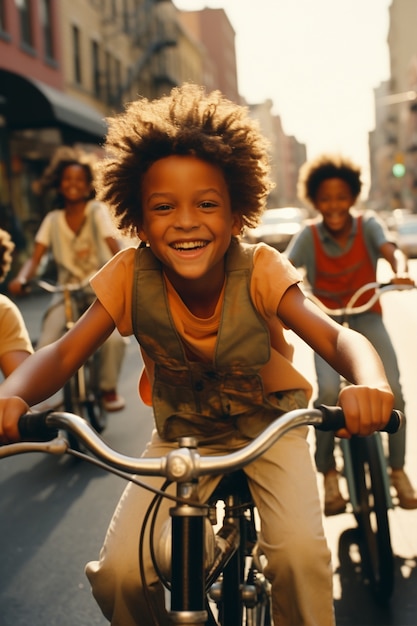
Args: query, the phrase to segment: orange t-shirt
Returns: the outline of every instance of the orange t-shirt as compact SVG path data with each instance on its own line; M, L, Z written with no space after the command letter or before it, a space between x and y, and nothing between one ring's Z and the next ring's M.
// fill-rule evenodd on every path
M287 289L300 281L300 274L285 258L274 249L263 244L259 244L254 254L254 262L250 288L251 297L256 309L267 324L270 333L271 347L271 359L261 370L265 393L295 389L305 389L308 397L311 397L311 385L294 367L291 363L292 350L284 336L283 326L276 314L280 300ZM135 248L128 248L121 251L108 262L92 279L91 284L98 298L113 319L120 333L124 336L133 335L132 318L132 294ZM175 326L189 352L202 360L211 360L214 352L221 315L224 293L224 289L212 317L204 319L196 317L191 313L167 279L165 279L170 310ZM140 395L145 404L151 405L154 364L147 354L141 349L144 365L139 385Z

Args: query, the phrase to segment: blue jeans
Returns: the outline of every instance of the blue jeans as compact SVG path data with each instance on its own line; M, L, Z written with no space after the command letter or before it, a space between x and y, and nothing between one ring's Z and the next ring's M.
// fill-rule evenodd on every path
M404 399L402 393L398 364L396 354L390 338L382 320L382 316L377 313L369 312L353 316L349 320L350 327L365 336L375 348L383 363L387 377L395 398L394 407L404 412ZM322 404L333 405L337 402L340 384L340 375L325 361L315 353L314 357L318 387L318 396L314 403L315 407ZM315 460L318 471L325 473L335 467L334 450L334 433L316 431L316 447ZM403 468L405 461L406 433L405 426L398 433L389 436L389 465L394 468Z

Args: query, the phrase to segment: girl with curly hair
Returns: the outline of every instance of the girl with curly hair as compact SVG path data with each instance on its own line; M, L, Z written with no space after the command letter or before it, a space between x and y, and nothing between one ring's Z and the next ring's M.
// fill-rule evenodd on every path
M54 209L48 212L42 222L35 236L35 242L32 254L8 286L11 293L17 296L26 295L29 290L29 282L36 274L43 258L50 252L56 266L58 283L62 285L69 283L84 283L116 253L121 249L107 206L95 199L93 162L85 155L81 155L67 147L60 148L39 182L39 188L53 192ZM126 342L116 330L105 343L100 352L100 378L99 382L103 405L106 411L117 411L123 409L125 405L124 399L117 392L118 381L124 357ZM51 343L64 334L66 327L66 315L63 294L56 293L53 297L43 319L41 332L37 345L37 350ZM83 306L87 307L94 298L94 294L87 284L83 294Z
M91 280L97 299L83 318L60 341L37 354L0 388L0 440L17 439L15 420L31 404L50 394L117 327L123 335L136 335L145 366L138 384L142 401L153 406L155 429L144 454L155 457L175 449L179 435L196 436L202 454L220 454L242 447L279 415L288 410L306 406L312 391L309 382L294 368L282 328L287 326L297 333L336 368L357 384L343 391L338 399L345 411L348 431L366 434L387 422L394 401L380 361L366 340L329 319L305 298L298 286L300 275L281 254L264 244L245 245L238 239L244 225L255 225L264 208L270 187L268 149L258 127L245 108L225 99L219 92L207 93L196 85L185 84L159 100L140 99L128 106L126 112L110 120L106 147L109 155L101 166L99 194L110 206L122 232L139 238L142 244L122 250ZM268 559L266 575L271 581L275 624L334 625L330 553L323 533L320 500L304 427L287 434L245 470L261 517L262 548ZM146 591L143 587L137 560L140 527L153 495L128 485L114 514L99 561L88 563L86 572L103 613L113 625L134 626L167 625L163 590L154 570L149 552L145 554ZM205 502L219 478L207 477L199 485L200 499ZM157 514L156 535L169 514L166 500ZM163 480L146 478L154 486L160 486Z

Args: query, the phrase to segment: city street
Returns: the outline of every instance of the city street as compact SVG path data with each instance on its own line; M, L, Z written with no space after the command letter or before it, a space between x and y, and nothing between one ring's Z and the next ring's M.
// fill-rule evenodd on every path
M97 557L110 518L124 485L120 479L90 465L68 458L45 457L36 453L0 461L0 626L104 626L108 623L101 615L91 595L84 568L86 562ZM376 606L361 575L351 531L356 525L352 514L348 513L325 519L325 528L333 556L335 609L338 626L416 626L417 619L417 511L406 511L396 508L389 513L395 561L395 590L389 607L383 608ZM417 481L417 427L416 366L417 344L417 289L412 292L386 294L383 301L385 319L398 354L407 406L408 428L407 469L415 485ZM141 366L136 340L131 339L124 364L120 391L127 401L126 410L109 416L109 425L103 436L113 448L132 455L140 453L150 434L152 423L150 410L143 406L137 396L137 382ZM48 301L48 296L40 295L19 302L32 335L37 338L42 313ZM312 352L295 339L297 364L309 378L313 378ZM417 261L410 265L413 276L417 280ZM381 279L387 270L381 265Z

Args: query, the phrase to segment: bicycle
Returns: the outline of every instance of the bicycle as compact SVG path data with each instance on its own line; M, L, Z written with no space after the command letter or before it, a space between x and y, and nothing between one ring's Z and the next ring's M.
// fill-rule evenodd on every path
M322 407L318 409L298 409L280 416L244 448L234 452L218 456L200 456L197 450L197 441L192 437L181 437L178 447L165 456L152 458L133 458L120 453L109 447L84 419L73 414L58 412L29 413L20 417L19 428L22 438L28 441L0 446L0 459L26 452L43 452L58 455L68 453L85 460L134 483L143 486L133 474L165 477L167 481L177 483L176 496L170 496L163 490L151 490L156 493L149 511L151 530L160 499L166 497L175 500L171 512L171 531L162 538L150 535L154 548L152 552L159 577L170 592L170 621L177 626L267 626L271 624L270 599L270 586L264 575L253 503L241 470L249 463L255 460L288 431L299 426L310 425L327 430L337 430L345 425L340 407ZM197 495L197 481L201 475L224 475L208 503L200 502ZM56 435L62 430L69 431L82 441L88 455L70 447L67 439ZM226 503L221 526L215 534L212 526L215 503L221 500ZM385 429L394 433L403 423L405 416L394 410ZM143 542L144 529L142 528L140 546Z
M391 542L388 511L394 508L390 487L386 458L380 434L375 432L372 436L364 438L358 437L343 439L339 442L343 460L343 475L346 481L349 500L357 525L359 539L358 546L365 575L368 579L375 599L382 604L386 604L394 591L394 557ZM349 327L349 317L369 311L384 293L394 290L407 290L414 289L415 285L409 284L372 282L364 285L353 294L346 306L334 309L328 308L315 296L308 291L307 296L327 314L339 320L342 325ZM369 291L374 291L366 303L357 305L358 300ZM342 386L350 383L341 379Z
M104 408L99 383L99 352L95 352L65 384L62 391L62 405L57 407L67 412L76 414L86 419L98 433L103 432L107 424L107 413ZM90 303L86 289L90 281L87 279L79 283L53 284L40 278L36 284L47 292L54 294L62 294L65 312L65 328L67 332L81 315L88 307ZM69 432L68 436L72 447L76 448L80 446L79 440Z

